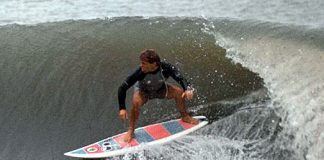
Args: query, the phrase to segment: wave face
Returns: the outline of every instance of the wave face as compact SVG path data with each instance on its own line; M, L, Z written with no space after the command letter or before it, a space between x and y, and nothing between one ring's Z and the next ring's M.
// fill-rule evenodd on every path
M0 121L2 125L0 138L4 148L1 152L0 159L64 159L63 153L106 137L125 131L125 127L118 118L117 93L118 87L130 72L139 65L139 52L145 48L155 48L162 58L178 66L185 76L193 84L197 91L197 97L187 105L193 109L198 109L194 106L203 105L225 99L238 98L264 87L260 77L240 65L233 64L225 55L225 49L215 45L214 37L201 31L204 20L196 19L179 19L157 18L150 19L134 18L117 18L108 20L70 21L43 24L32 26L9 25L0 28L0 56L1 110ZM150 101L143 109L138 126L160 121L164 118L168 119L178 117L174 101ZM129 109L132 90L128 92L127 106ZM217 118L217 113L210 113ZM214 108L210 106L206 108Z
M0 120L1 126L0 139L4 147L0 152L0 159L67 159L62 153L118 133L125 131L125 125L118 120L117 91L118 87L125 78L139 63L139 52L145 48L155 48L162 58L178 66L187 79L193 84L197 91L195 99L187 104L191 113L206 115L213 123L189 136L164 146L150 149L136 154L115 158L138 159L291 159L323 159L323 72L323 31L319 29L248 20L155 17L156 18L128 17L118 18L69 21L39 24L31 26L9 25L0 27L0 80L1 86L0 99ZM141 126L178 117L174 101L151 100L142 108L138 126ZM127 107L130 108L131 88L127 95Z

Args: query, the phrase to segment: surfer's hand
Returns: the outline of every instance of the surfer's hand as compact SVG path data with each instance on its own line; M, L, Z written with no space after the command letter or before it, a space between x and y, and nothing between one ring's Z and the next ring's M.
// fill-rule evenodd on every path
M193 97L193 90L187 90L182 94L182 98L186 98L187 100L191 100Z
M128 119L127 113L126 109L122 109L121 111L120 109L119 116L122 121L126 121L124 120Z

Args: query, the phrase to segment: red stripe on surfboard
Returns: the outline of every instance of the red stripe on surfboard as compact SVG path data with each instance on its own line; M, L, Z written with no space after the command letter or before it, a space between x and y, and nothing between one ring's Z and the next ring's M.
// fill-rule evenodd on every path
M132 146L137 146L138 144L137 140L136 140L134 137L130 143L128 143L124 142L124 137L125 133L123 134L122 134L113 138L117 144L119 144L121 148Z
M163 124L157 124L155 125L154 125L144 128L147 133L149 134L156 140L164 138L170 136L170 133L161 125Z
M181 125L183 127L186 129L192 128L194 125L195 127L195 125L187 123L181 120L178 120L178 121Z

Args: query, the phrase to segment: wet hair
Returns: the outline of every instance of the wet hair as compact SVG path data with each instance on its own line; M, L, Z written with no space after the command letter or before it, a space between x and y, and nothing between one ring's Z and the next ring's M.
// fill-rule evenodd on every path
M140 60L143 61L151 63L151 64L155 62L158 65L160 65L160 58L157 53L156 53L154 49L146 49L142 51L140 56Z

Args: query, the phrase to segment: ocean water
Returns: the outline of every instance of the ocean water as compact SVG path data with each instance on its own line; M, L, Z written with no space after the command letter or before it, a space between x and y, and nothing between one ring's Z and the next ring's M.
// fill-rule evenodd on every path
M255 20L305 25L315 27L322 27L324 23L322 19L324 19L324 12L323 10L324 2L320 0L313 0L309 1L303 0L275 0L271 1L263 0L246 0L238 1L204 0L179 0L175 1L169 0L156 1L152 0L145 1L123 0L97 0L95 1L87 0L11 0L2 0L0 3L0 24L10 24L14 23L21 24L34 24L48 22L53 22L74 19L88 19L113 17L130 16L157 17L155 16L170 17L217 17L232 18L244 20L250 19Z
M197 90L194 100L187 102L188 110L194 115L205 115L211 120L211 124L196 132L174 142L137 153L113 158L114 159L202 159L215 160L271 159L294 160L298 159L317 160L324 159L324 75L323 71L324 65L324 2L319 0L271 1L192 1L188 0L172 1L120 1L18 0L9 1L3 0L0 4L0 119L0 159L69 159L63 153L124 131L126 126L118 119L117 89L126 76L139 64L138 53L145 48L155 48L162 58L176 65ZM140 126L179 117L173 100L152 100L143 106L138 124ZM130 109L131 88L127 95L127 108Z

